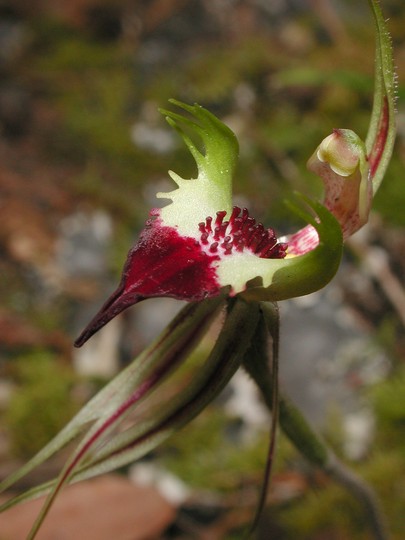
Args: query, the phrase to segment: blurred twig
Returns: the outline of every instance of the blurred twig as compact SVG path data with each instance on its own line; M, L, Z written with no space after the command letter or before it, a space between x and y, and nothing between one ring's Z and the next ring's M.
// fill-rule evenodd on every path
M332 41L336 43L340 43L343 41L348 41L348 36L340 16L336 12L335 8L330 0L309 0L309 3L323 26L329 35Z
M399 280L394 274L391 269L387 252L380 247L368 245L366 242L358 238L351 238L348 243L352 251L359 259L364 272L376 281L395 310L403 326L405 327L405 290Z

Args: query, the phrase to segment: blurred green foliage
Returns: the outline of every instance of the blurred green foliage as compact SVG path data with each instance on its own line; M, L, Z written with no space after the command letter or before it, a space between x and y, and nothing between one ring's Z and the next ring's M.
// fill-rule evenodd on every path
M405 403L403 398L405 391L405 371L402 365L390 378L382 382L373 388L371 392L371 398L374 404L376 419L379 430L377 436L381 442L388 447L394 448L402 454L405 449L405 441L403 436L403 432L405 427Z
M241 438L241 422L236 418L232 419L224 413L221 407L210 406L190 424L169 440L161 457L164 464L190 486L210 491L217 491L231 493L238 489L245 483L262 477L266 450L268 443L268 435L260 429L255 437L250 437L244 444ZM235 477L235 469L238 473Z
M243 497L244 490L259 492L268 442L268 434L262 430L244 440L242 425L237 418L230 419L219 406L212 405L194 421L169 440L160 453L162 463L187 483L198 490L231 494L239 491ZM281 539L312 540L316 538L335 538L351 540L368 540L370 536L367 519L360 504L344 489L325 477L314 475L309 471L289 442L279 433L274 481L295 470L298 478L309 485L305 490L284 499L276 500L267 510L273 523L277 525ZM403 536L403 509L405 505L405 493L403 489L405 470L404 436L405 408L403 397L405 390L405 375L403 368L394 376L373 386L369 392L376 420L375 440L368 456L360 462L349 464L374 487L383 505L393 540L401 540ZM339 452L343 442L343 432L336 429L336 413L325 428L332 435L334 448ZM274 490L270 484L270 494Z
M13 360L13 369L17 387L12 396L5 418L7 430L10 436L12 448L16 456L26 459L31 457L56 435L72 416L77 409L77 406L72 399L71 392L75 376L70 368L61 365L48 352L38 351Z

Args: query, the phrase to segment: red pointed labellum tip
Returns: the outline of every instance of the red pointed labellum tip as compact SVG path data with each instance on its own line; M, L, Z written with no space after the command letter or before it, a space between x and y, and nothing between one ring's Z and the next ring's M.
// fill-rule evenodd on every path
M174 228L163 226L159 219L149 220L136 245L129 251L122 275L120 285L107 301L75 342L75 347L80 347L95 333L114 317L127 308L136 303L150 297L172 297L177 299L194 301L218 294L220 289L212 263L218 256L214 254L208 255L201 247L198 241L192 237L181 237Z

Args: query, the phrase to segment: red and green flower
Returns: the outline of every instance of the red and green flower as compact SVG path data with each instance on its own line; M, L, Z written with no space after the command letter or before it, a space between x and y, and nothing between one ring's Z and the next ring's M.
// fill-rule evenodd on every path
M6 489L79 435L83 436L58 478L2 505L3 510L21 501L49 492L48 498L29 536L33 539L58 492L66 483L90 477L124 465L144 455L193 418L221 391L242 364L256 381L269 407L277 408L275 393L268 382L277 373L268 371L267 340L262 331L269 330L273 339L273 356L277 357L277 321L273 303L289 298L305 295L323 288L335 275L342 257L343 242L367 222L373 197L382 181L392 153L395 135L394 114L395 91L391 44L379 5L375 0L369 0L377 27L376 87L369 131L365 143L349 129L336 129L322 141L308 162L309 169L323 180L325 196L322 204L298 194L294 203L289 203L290 209L307 223L300 231L279 238L273 230L257 222L248 211L232 205L232 179L238 156L238 143L230 129L202 107L171 101L181 112L163 111L170 125L179 132L195 160L198 174L196 178L184 179L171 171L170 176L177 186L173 191L156 195L170 202L162 208L154 209L136 245L129 251L119 286L78 338L75 345L80 346L114 317L133 304L151 297L171 297L189 302L155 341L83 408L64 430L28 463L1 484L0 489ZM122 422L142 402L186 359L221 308L224 314L222 329L206 360L192 380L186 382L180 392L146 418L140 417L136 423ZM280 404L280 424L288 436L309 460L331 474L336 473L337 461L316 437L300 414L283 400ZM357 486L369 511L373 505L367 491ZM345 474L343 483L353 483L353 475Z

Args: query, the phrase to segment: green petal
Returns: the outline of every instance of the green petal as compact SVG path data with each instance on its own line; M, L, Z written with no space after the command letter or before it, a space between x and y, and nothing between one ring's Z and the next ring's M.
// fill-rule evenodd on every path
M169 101L190 114L190 118L168 110L161 110L170 125L179 132L194 158L197 166L198 176L194 179L184 179L172 172L169 173L179 188L169 193L158 193L156 197L172 199L172 203L162 209L160 215L164 225L175 227L179 233L185 236L195 236L198 229L198 223L204 221L207 216L214 216L217 211L225 210L229 214L232 207L232 178L238 155L238 142L233 132L213 115L201 106L197 105L190 106L175 100ZM198 143L202 143L204 150L198 149Z
M84 465L77 472L73 480L87 478L110 471L128 464L143 456L158 446L171 435L188 423L202 411L223 389L240 366L246 351L250 345L259 320L260 310L258 304L248 303L236 299L230 302L228 311L223 326L215 344L204 364L194 373L192 378L187 377L183 382L182 390L175 395L169 402L159 406L153 413L153 417L142 419L126 430L116 435L102 447L97 450Z
M187 375L181 384L182 389L167 402L156 407L156 400L149 416L144 414L122 432L104 434L100 443L88 454L86 460L81 460L66 480L71 483L102 474L128 464L149 452L192 419L219 394L239 367L254 334L259 318L260 311L258 305L236 300L230 302L224 324L215 344L205 363L197 369L192 379ZM60 480L56 479L31 490L2 506L1 511L23 501L38 497L51 490L51 497L43 508L39 518L32 530L29 538L33 538L46 515L53 498L60 486ZM197 311L210 315L220 302L211 300L207 300L198 304ZM114 399L118 380L123 384L122 375L127 373L123 372L106 387ZM199 321L193 317L187 317L188 321L184 321L200 334ZM118 413L125 404L124 396L120 396L121 404L115 400L114 407ZM174 342L183 339L178 326ZM164 332L163 337L172 342L172 333ZM99 412L100 420L107 416L102 408ZM72 455L76 455L83 445L83 440ZM100 394L105 394L106 390L102 390ZM114 411L111 416L117 416ZM180 318L184 318L184 311ZM89 430L94 431L94 427Z

